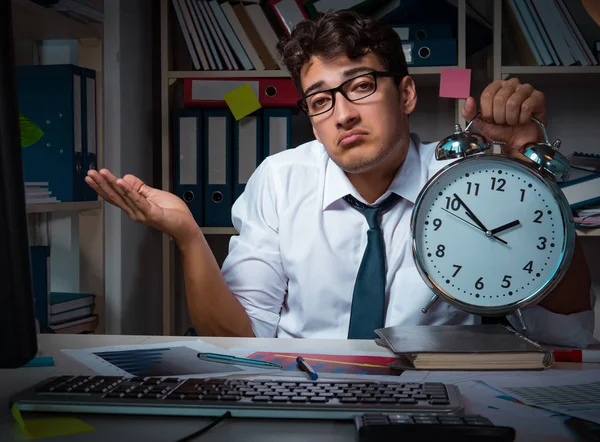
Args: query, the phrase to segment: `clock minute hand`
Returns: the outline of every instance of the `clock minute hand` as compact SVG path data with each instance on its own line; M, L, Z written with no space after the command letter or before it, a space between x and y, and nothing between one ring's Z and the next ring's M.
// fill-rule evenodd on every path
M492 229L490 233L493 235L508 229L515 226L520 225L520 221L519 220L515 220L515 221L510 222L503 225L499 227Z
M468 207L460 197L455 193L453 195L455 198L465 209L470 218L479 226L479 228L485 232L488 232L488 230L484 225L474 214Z

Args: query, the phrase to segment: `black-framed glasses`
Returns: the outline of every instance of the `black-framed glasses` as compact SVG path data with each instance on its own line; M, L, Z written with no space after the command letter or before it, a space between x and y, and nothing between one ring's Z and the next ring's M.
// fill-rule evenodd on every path
M354 102L368 97L376 92L377 88L377 80L381 77L395 77L402 76L402 74L387 72L372 71L358 75L345 81L337 87L308 94L297 102L300 109L310 117L319 115L329 111L335 106L335 102L336 92L340 92L346 100Z

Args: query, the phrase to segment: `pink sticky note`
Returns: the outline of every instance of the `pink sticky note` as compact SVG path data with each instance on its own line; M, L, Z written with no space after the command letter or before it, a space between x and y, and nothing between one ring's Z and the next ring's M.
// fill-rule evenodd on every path
M449 98L468 98L470 95L471 69L451 68L441 68L440 73L440 91L439 96Z

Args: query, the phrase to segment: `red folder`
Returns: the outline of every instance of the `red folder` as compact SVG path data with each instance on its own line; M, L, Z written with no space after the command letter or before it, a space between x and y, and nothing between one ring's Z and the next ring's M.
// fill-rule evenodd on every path
M263 107L296 107L297 101L301 98L291 79L285 78L208 78L204 79L186 78L184 81L184 107L223 107L227 106L224 97L226 93L247 83L251 86L259 101Z

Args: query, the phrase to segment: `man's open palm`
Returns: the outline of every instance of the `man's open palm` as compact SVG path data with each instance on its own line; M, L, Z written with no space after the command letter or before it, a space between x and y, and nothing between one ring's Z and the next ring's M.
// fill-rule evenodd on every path
M171 236L180 241L196 233L197 226L186 204L174 194L147 186L143 181L132 175L127 175L122 178L116 178L107 168L99 171L89 170L86 181L104 200L122 209L133 220L157 229Z

